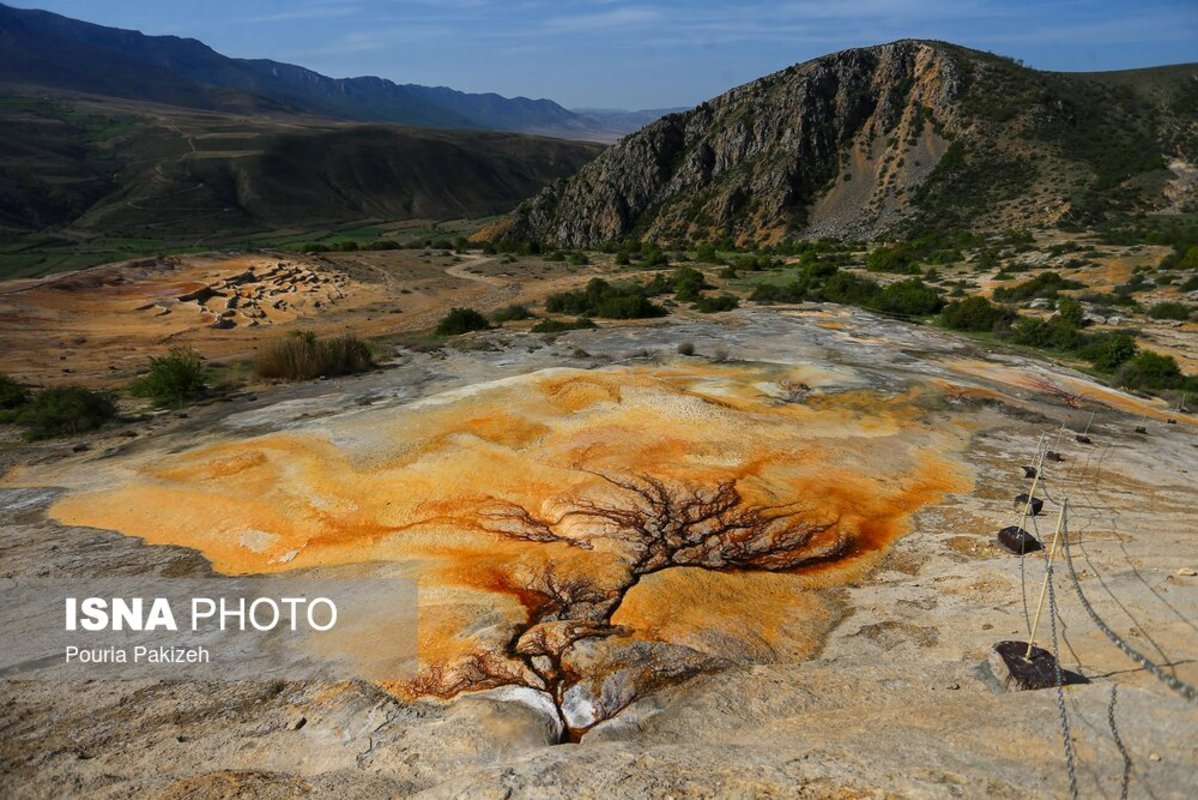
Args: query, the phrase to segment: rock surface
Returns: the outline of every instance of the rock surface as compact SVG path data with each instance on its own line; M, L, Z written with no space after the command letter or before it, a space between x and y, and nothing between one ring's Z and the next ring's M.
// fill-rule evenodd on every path
M343 420L429 400L453 413L484 384L563 365L596 367L647 348L668 365L680 341L693 341L700 354L724 346L750 375L764 364L784 364L821 395L860 397L852 427L881 434L888 424L867 393L915 394L912 415L966 431L970 485L917 512L910 531L853 580L824 585L770 574L753 576L672 569L644 577L612 622L622 633L549 622L522 647L571 643L562 664L583 674L570 698L576 725L610 700L618 714L564 745L549 695L514 685L452 697L413 697L384 684L277 681L52 683L9 679L0 684L0 772L6 797L569 797L1056 797L1068 792L1054 690L1004 693L985 664L994 642L1026 635L1018 559L993 545L993 531L1011 522L1010 498L1029 486L1022 473L1044 431L1090 426L1102 453L1062 437L1063 464L1045 463L1040 485L1087 501L1070 530L1074 560L1087 596L1120 633L1194 683L1195 542L1192 524L1195 425L1188 416L1166 426L1166 410L1090 383L1084 376L1017 356L985 354L957 338L848 310L808 306L797 309L747 309L722 319L574 332L547 346L531 349L525 336L494 333L493 348L430 355L405 350L400 370L273 390L254 402L209 405L107 453L103 434L84 452L53 442L22 451L23 475L92 475L158 460L170 449L315 428L344 431ZM1066 689L1083 796L1117 795L1122 763L1106 721L1111 687L1119 686L1116 725L1132 757L1132 796L1189 797L1197 791L1193 738L1198 710L1129 662L1090 624L1060 569L1056 586L1062 663L1093 681ZM13 486L11 474L0 500L3 577L125 575L132 591L144 575L201 575L212 568L197 551L47 519L63 490ZM496 592L488 599L443 593L439 613L468 605L481 635L492 635L521 615ZM1082 393L1089 405L1076 409L1043 388L1045 377ZM1042 573L1037 556L1025 561L1031 604ZM1124 432L1145 413L1153 444ZM784 386L762 382L753 391L784 404ZM574 384L562 402L600 402Z

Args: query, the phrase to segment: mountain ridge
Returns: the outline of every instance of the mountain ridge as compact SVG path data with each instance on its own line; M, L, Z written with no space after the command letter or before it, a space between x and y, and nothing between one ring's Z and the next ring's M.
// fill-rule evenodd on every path
M619 142L569 179L555 183L480 236L532 239L567 248L627 238L672 242L732 240L743 245L822 235L876 238L902 229L909 234L939 227L994 229L1046 222L1086 225L1113 215L1159 211L1164 184L1170 181L1164 155L1190 162L1198 159L1198 64L1111 73L1054 73L1031 70L1007 58L942 42L906 39L883 45L841 51L795 65L735 88L682 113L667 115Z
M331 78L301 66L265 59L227 58L197 39L177 36L148 36L137 31L106 27L39 10L17 9L0 3L0 82L40 86L209 110L302 113L343 120L445 128L501 130L609 142L628 130L612 127L614 119L576 114L549 99L509 98L493 93L472 94L448 88L397 83L377 76Z

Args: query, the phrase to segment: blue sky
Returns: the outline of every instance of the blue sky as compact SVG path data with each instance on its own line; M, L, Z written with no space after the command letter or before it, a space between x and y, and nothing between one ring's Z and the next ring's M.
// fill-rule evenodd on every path
M1001 3L976 0L835 0L783 2L568 0L72 0L4 0L12 5L40 8L101 24L197 38L229 56L268 58L298 64L335 77L377 75L399 82L450 86L463 90L550 98L570 107L650 108L688 106L764 74L831 51L911 37L940 39L1016 57L1037 68L1073 71L1116 69L1198 60L1198 3L1194 0L1010 0Z

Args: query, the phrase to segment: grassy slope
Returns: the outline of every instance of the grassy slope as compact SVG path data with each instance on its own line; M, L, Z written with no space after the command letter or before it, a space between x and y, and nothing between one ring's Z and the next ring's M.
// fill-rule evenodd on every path
M91 98L53 99L10 94L0 98L0 274L9 278L158 250L243 243L248 240L302 235L355 225L362 221L437 220L480 217L504 212L551 181L571 173L599 151L599 146L505 133L423 130L381 125L361 125L283 116L253 118Z

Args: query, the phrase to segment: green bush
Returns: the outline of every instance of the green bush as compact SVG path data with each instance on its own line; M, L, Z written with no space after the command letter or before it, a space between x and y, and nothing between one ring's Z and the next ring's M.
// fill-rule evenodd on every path
M712 288L707 282L703 273L693 268L684 266L675 270L673 278L676 299L681 302L693 302L699 299L702 290Z
M1135 356L1138 350L1135 340L1126 334L1116 333L1106 333L1095 336L1080 352L1081 357L1087 360L1097 369L1110 372L1115 370Z
M750 301L768 303L772 302L789 303L797 303L809 300L810 284L800 280L796 280L784 285L768 283L762 283L755 286L750 296Z
M1133 389L1152 391L1177 388L1185 381L1177 363L1173 357L1163 355L1150 351L1142 351L1122 365L1116 374L1116 382L1121 386Z
M1084 309L1081 303L1077 300L1070 297L1064 296L1059 299L1057 306L1057 310L1060 320L1066 324L1080 329L1084 323Z
M1085 342L1083 334L1075 327L1058 318L1043 320L1032 317L1023 317L1014 324L1012 339L1016 344L1040 348L1064 351L1072 351L1081 347Z
M159 406L173 405L180 406L188 401L200 398L207 392L208 386L202 358L197 351L185 347L173 347L166 356L151 357L149 373L134 383L130 391L136 396L151 398Z
M1159 269L1189 269L1198 268L1198 245L1190 245L1178 244L1174 246L1174 251L1165 257L1159 265Z
M1149 317L1156 319L1181 320L1188 320L1193 312L1191 307L1183 303L1175 301L1168 301L1155 304L1146 311Z
M1082 283L1064 278L1055 272L1050 271L1041 274L1026 282L1010 287L999 287L994 290L993 295L994 299L1001 302L1014 302L1037 298L1056 299L1059 290L1084 288Z
M310 380L324 376L331 377L367 371L375 366L368 346L354 335L349 335L321 340L311 331L295 331L286 336L268 343L258 355L255 365L255 371L261 378L297 381Z
M566 321L554 319L546 319L542 320L532 327L531 332L536 333L559 333L572 330L587 329L592 329L596 327L595 323L590 319L585 317L581 317L573 321Z
M594 308L593 314L598 317L612 319L639 319L663 316L667 313L664 308L656 305L641 293L612 295L602 299Z
M739 307L739 300L734 296L727 294L722 294L714 297L702 296L694 303L694 308L702 313L716 313L730 311Z
M491 313L491 321L498 323L530 319L533 315L526 305L519 304L514 304Z
M983 332L988 332L1012 321L1015 315L1007 309L992 303L984 297L976 296L959 302L948 304L941 313L940 321L943 326L956 330Z
M714 264L723 264L722 259L719 258L715 246L711 244L706 243L699 244L696 248L695 260L702 262Z
M0 413L11 411L25 405L31 399L27 388L6 374L0 373Z
M38 393L15 413L12 421L26 429L25 436L30 439L40 439L66 435L73 435L97 429L116 417L118 411L112 393L90 390L81 386L65 386L47 389Z
M866 267L869 271L905 274L917 274L921 272L919 265L906 243L901 243L892 247L880 246L869 254L866 260Z
M646 318L664 316L666 311L648 300L647 288L638 284L614 285L600 278L594 278L583 289L549 295L546 301L546 310L551 313L559 313L620 319Z
M473 308L453 307L438 323L434 332L440 336L455 336L470 332L489 329L490 325L485 317L479 312Z
M937 290L924 284L918 277L893 283L883 288L876 299L872 303L872 307L884 312L910 316L924 316L934 314L941 310L944 304Z

